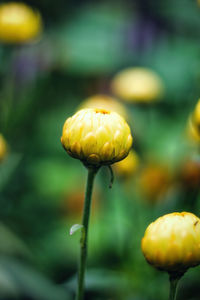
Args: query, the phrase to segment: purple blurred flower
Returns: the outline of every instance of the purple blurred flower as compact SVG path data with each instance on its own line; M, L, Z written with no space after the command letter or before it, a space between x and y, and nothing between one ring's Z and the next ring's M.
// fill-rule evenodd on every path
M21 87L25 86L25 85L33 83L37 77L44 75L50 68L51 64L51 54L48 50L48 45L43 45L41 46L23 47L16 52L13 61L12 68L13 76L14 74L15 85Z
M158 32L155 24L151 21L139 19L138 21L134 21L128 28L127 33L127 39L128 47L140 53L142 50L142 52L152 48L151 47L156 39L157 35Z

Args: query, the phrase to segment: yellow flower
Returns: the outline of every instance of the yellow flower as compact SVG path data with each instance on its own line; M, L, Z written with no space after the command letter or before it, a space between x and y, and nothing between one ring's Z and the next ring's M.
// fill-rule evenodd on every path
M2 135L1 133L0 135L0 162L3 161L6 156L8 151L7 146L7 144L3 136Z
M23 43L29 41L37 36L41 32L42 24L40 14L25 4L21 3L13 2L2 4L0 6L0 41L7 43Z
M142 169L140 174L138 178L138 185L140 189L142 194L146 200L151 203L155 203L159 200L163 198L163 196L166 192L168 189L170 185L170 176L168 168L166 166L157 164L149 164Z
M69 155L82 161L86 164L99 166L100 165L108 165L121 160L127 156L132 145L132 138L129 126L123 118L119 115L117 113L101 109L84 109L79 111L74 115L66 120L63 129L61 140L63 146Z
M184 161L182 165L181 169L179 173L178 179L179 179L182 185L184 190L186 189L192 191L190 190L194 190L194 191L199 189L200 179L200 161L196 159L189 159L185 161Z
M114 94L119 97L129 102L140 102L145 103L152 102L158 99L162 95L164 90L162 81L158 75L150 69L145 68L141 68L129 68L124 70L120 72L116 75L111 83L111 88Z
M189 267L193 267L200 264L200 219L192 213L184 212L179 213L175 212L163 216L159 218L154 222L150 224L147 228L144 236L142 240L142 250L145 257L148 263L159 269L164 270L170 272L182 272L186 271Z
M128 119L127 112L124 106L121 104L115 99L109 96L105 95L97 94L87 99L81 104L80 109L85 108L94 108L103 109L111 111L113 111L119 114L127 120Z
M129 177L134 174L137 170L139 166L139 158L137 154L134 150L131 150L126 158L123 160L114 164L114 169L118 176L126 178Z

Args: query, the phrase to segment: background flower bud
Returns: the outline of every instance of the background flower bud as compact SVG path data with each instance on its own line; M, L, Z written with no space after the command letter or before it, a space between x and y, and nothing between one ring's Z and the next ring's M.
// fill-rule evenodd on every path
M118 176L124 178L128 178L130 177L138 170L140 162L139 157L135 151L133 150L131 150L128 155L125 159L115 164L114 165L114 170Z
M118 73L114 78L111 84L111 88L114 94L119 97L129 102L142 102L146 103L148 102L152 102L158 99L162 95L164 90L162 81L158 75L150 69L142 68L128 68Z
M169 171L169 169L164 164L162 165L158 163L149 163L142 168L140 173L138 177L138 186L140 189L141 193L145 199L146 200L151 203L155 203L159 201L164 199L164 194L166 193L170 186L171 178Z
M12 3L0 4L0 40L6 43L23 43L28 41L36 37L41 31L42 25L41 18L39 13L25 4L21 3L10 2Z
M87 108L94 108L103 109L111 111L113 111L119 114L126 120L128 119L128 114L126 109L125 106L118 101L114 98L106 95L100 94L96 94L98 95L95 95L86 99L86 100L81 103L80 109Z

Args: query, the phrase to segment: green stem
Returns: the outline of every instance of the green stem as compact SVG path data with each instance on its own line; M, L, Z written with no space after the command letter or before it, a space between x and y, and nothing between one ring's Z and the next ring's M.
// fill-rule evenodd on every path
M169 300L176 300L177 290L177 285L180 279L180 276L176 277L174 277L170 275L169 279L170 281L170 291Z
M88 169L88 174L86 191L85 196L84 207L82 221L83 228L81 237L80 246L80 258L79 262L78 281L78 285L77 289L76 300L81 300L83 299L84 289L84 282L86 265L87 253L87 246L88 232L89 218L90 214L91 200L93 185L95 176L99 168L91 167L89 168Z
M111 166L109 165L108 164L108 168L110 172L111 177L110 181L109 188L113 188L112 187L114 180L114 174Z

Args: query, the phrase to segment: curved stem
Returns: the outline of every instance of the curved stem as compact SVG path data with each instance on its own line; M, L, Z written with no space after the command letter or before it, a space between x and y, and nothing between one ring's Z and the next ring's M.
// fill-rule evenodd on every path
M176 300L177 289L177 285L180 279L180 277L176 277L170 276L169 281L170 279L170 291L169 300Z
M84 207L82 221L83 228L80 243L80 258L79 262L78 281L78 285L77 289L76 300L81 300L83 299L84 289L84 283L85 273L87 254L87 246L88 232L89 218L90 214L91 200L93 185L95 176L99 168L91 167L89 168L88 169L88 174L86 191L85 196Z

